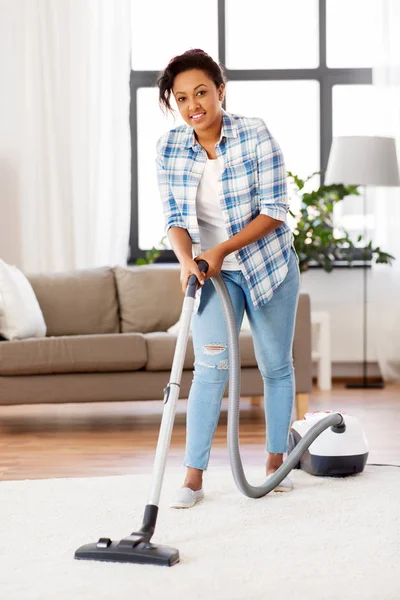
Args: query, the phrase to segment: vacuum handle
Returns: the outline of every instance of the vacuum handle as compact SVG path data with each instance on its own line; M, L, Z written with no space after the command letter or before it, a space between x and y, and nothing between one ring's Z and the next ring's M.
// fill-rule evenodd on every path
M199 285L200 285L199 281L196 275L192 274L189 278L186 292L186 296L194 298ZM209 266L206 260L201 259L197 263L200 273L207 273Z

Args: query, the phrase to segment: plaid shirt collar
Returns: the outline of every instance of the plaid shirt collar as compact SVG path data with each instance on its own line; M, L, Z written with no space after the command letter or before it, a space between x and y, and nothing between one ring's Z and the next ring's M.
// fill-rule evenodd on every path
M221 132L220 141L224 138L230 138L228 137L237 138L238 136L238 130L229 113L221 107L222 115L223 115ZM182 147L187 149L191 148L196 151L200 151L200 144L196 141L195 133L193 128L186 124L187 131L185 133L185 138L182 143Z

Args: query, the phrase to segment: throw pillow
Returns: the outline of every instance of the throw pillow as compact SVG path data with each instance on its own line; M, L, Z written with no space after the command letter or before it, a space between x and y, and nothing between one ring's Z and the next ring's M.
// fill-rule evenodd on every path
M0 259L0 291L2 302L2 308L0 314L0 335L9 340L14 340L46 336L46 326L42 312L32 287L30 283L26 277L17 267L9 265L4 261Z

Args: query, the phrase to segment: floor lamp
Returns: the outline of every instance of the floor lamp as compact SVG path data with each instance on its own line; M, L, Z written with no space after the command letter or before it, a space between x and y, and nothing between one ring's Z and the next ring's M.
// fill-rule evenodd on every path
M364 237L366 242L366 186L400 186L399 170L396 150L395 139L388 137L366 136L344 136L333 138L325 179L325 184L363 185ZM361 383L350 383L345 387L352 388L384 388L383 382L367 382L367 261L364 256L363 281L364 302L363 307L363 379Z

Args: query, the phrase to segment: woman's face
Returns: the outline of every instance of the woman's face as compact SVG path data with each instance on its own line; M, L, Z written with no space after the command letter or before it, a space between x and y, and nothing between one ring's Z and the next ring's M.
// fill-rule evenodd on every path
M200 133L220 122L221 118L221 106L224 94L224 83L217 89L215 84L203 70L193 69L179 74L175 77L172 91L182 118L195 129L196 133Z

